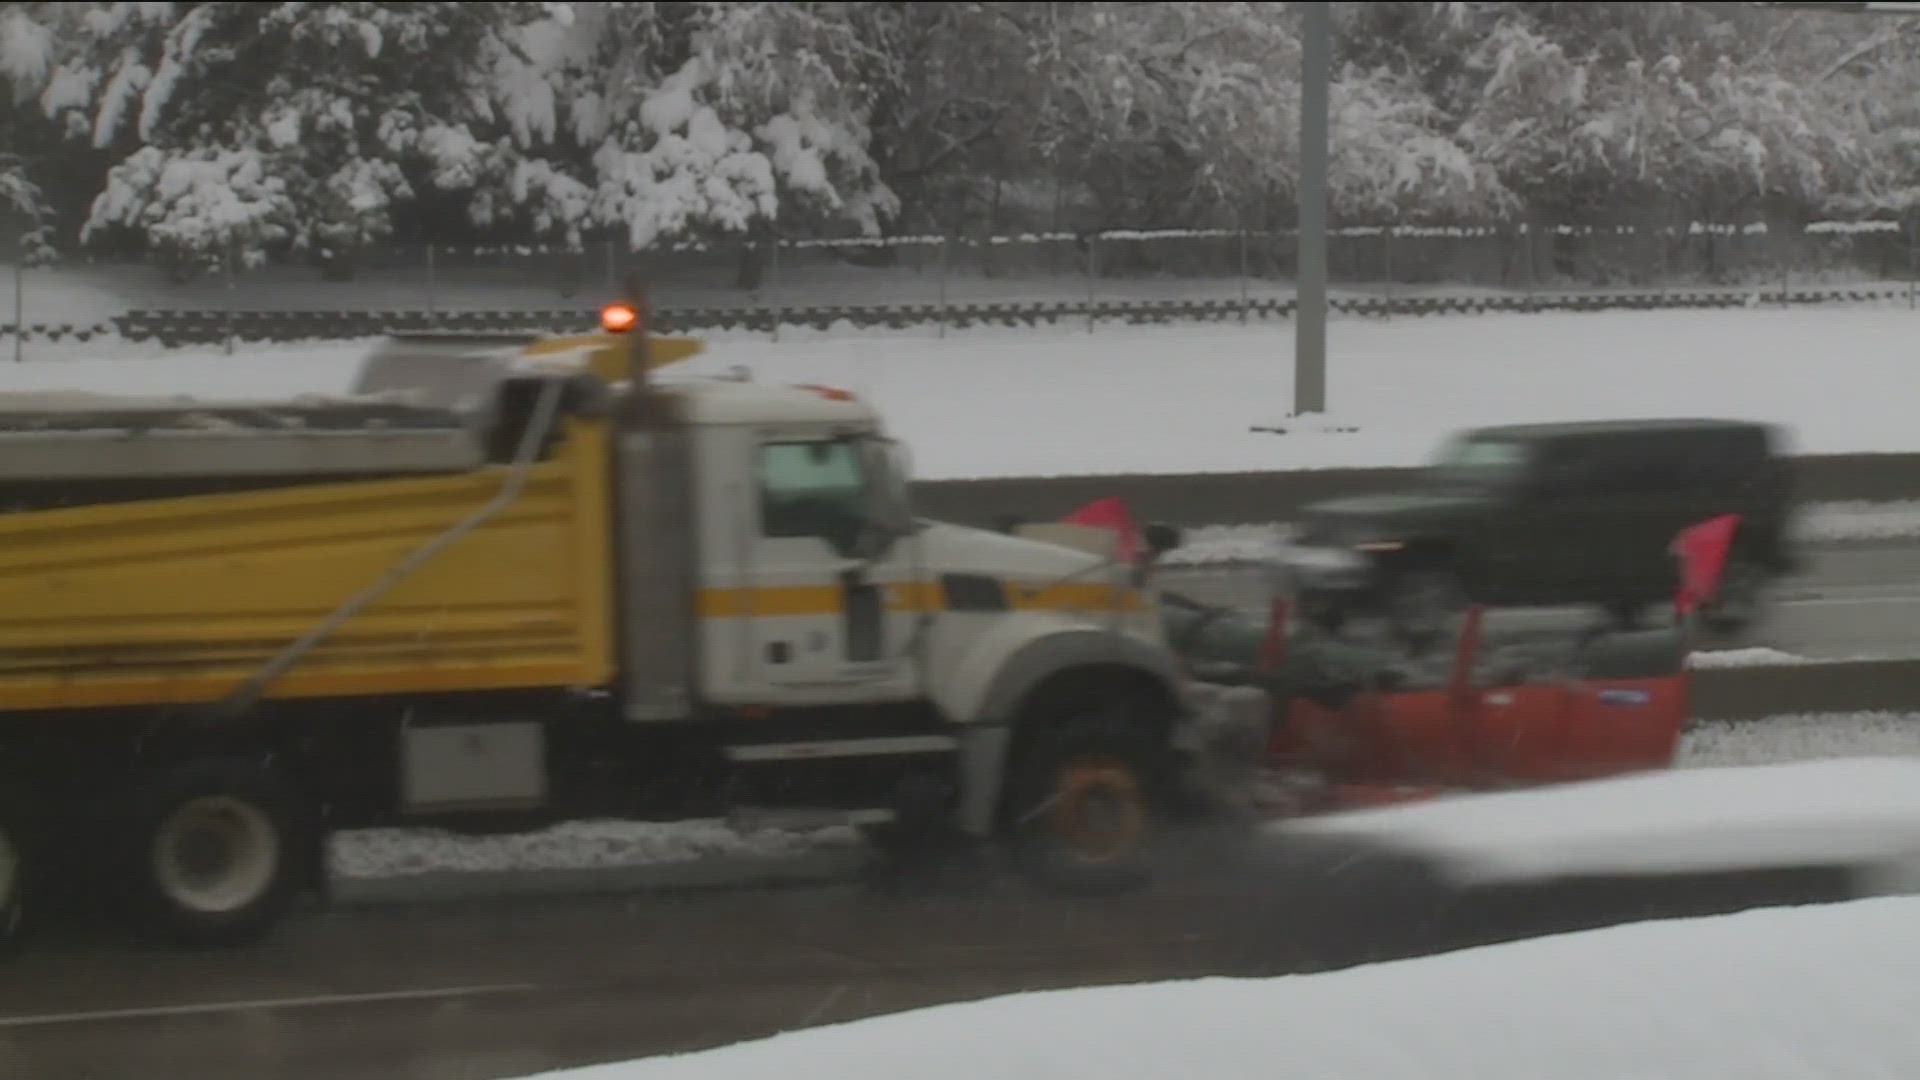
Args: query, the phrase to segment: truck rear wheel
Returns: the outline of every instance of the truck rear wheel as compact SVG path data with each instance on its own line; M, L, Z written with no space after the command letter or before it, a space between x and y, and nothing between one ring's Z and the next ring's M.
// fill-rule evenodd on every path
M0 952L6 952L17 938L24 911L29 868L22 818L6 800L6 796L0 792Z
M126 852L126 873L131 914L141 930L183 947L200 948L247 944L262 938L284 915L296 890L302 866L297 820L287 785L272 768L247 761L208 760L179 767L156 780L137 803Z
M1124 714L1118 719L1084 718L1038 733L1014 767L1005 832L1022 869L1051 890L1074 895L1106 895L1141 887L1148 881L1161 801L1163 752L1139 725L1125 723Z

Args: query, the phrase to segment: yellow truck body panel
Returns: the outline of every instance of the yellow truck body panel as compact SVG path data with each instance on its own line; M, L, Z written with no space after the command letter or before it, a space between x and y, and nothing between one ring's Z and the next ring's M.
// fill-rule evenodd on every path
M474 513L496 495L512 470L503 465L454 476L347 482L0 515L0 710L215 702L417 548ZM534 467L519 498L496 517L455 542L338 629L265 691L268 698L605 685L612 678L612 601L607 436L601 423L570 420L558 452Z
M498 494L512 470L502 464L459 475L342 482L0 515L0 711L205 703L219 700L418 548L470 516ZM521 495L507 509L432 558L318 644L263 692L270 699L608 685L614 670L610 468L605 424L568 418L558 452L533 468ZM627 378L626 340L602 334L538 339L523 350L529 358L585 350L588 371L611 382ZM702 352L698 339L649 338L647 368L654 371Z

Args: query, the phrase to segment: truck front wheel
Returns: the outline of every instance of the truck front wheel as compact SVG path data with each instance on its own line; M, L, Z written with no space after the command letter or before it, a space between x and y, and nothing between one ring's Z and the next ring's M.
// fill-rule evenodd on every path
M295 804L283 779L271 767L247 761L207 760L172 769L152 783L137 802L126 849L127 898L139 928L184 947L199 948L247 944L262 938L285 914L300 880L302 861Z
M1052 890L1075 895L1111 894L1141 887L1148 879L1162 790L1164 751L1139 724L1127 723L1123 711L1119 717L1087 716L1036 732L1013 768L1005 832L1022 869Z

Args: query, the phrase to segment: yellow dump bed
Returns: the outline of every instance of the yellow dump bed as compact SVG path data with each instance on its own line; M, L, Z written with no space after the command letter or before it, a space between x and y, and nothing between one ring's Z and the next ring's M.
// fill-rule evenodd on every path
M442 475L331 482L0 514L0 711L217 701L417 549L470 516L498 494L512 470L505 464ZM331 634L265 690L266 698L603 685L612 679L612 583L607 435L601 421L568 418L559 448L532 469L522 494L500 514L453 543ZM697 343L685 343L671 359L697 352Z
M415 550L473 513L498 492L510 469L497 466L450 476L333 483L251 492L203 495L0 515L0 710L215 701ZM611 674L609 511L603 429L592 422L570 421L559 453L535 467L521 496L496 518L464 536L327 638L266 691L269 698L604 684Z

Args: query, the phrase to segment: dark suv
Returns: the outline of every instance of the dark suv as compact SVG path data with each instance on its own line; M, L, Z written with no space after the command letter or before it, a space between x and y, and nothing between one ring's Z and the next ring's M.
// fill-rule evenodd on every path
M1737 633L1756 620L1767 585L1795 564L1789 548L1790 480L1775 429L1755 423L1697 418L1494 427L1469 431L1453 438L1421 479L1402 492L1325 501L1303 509L1288 561L1299 589L1366 600L1389 609L1433 611L1465 600L1496 606L1602 605L1621 623L1636 625L1650 604L1672 602L1679 569L1670 546L1681 529L1719 514L1742 516L1718 595L1702 609L1702 623L1716 632Z

